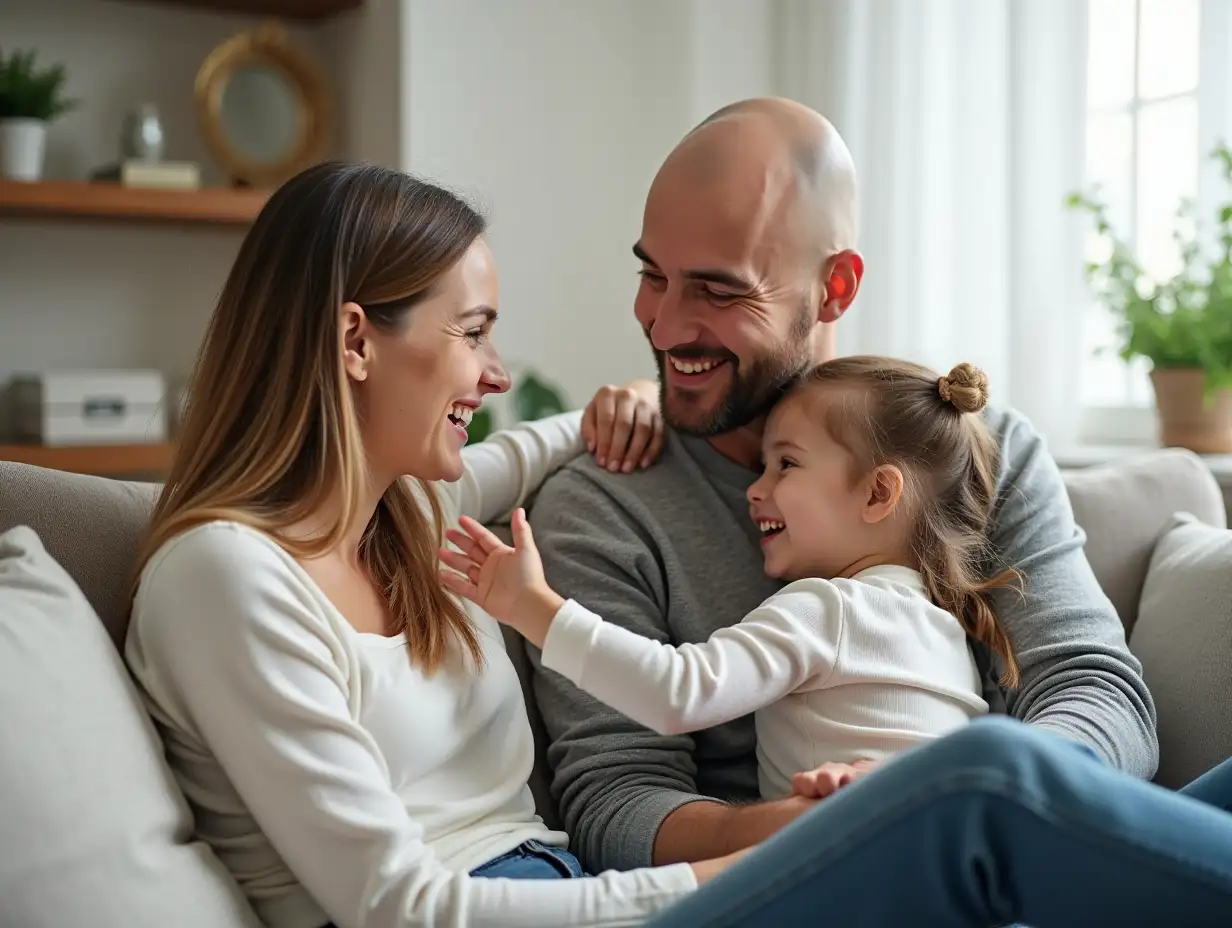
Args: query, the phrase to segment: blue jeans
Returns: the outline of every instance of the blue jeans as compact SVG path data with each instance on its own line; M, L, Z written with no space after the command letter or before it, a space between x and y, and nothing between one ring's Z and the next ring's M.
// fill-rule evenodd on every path
M1040 928L1183 925L1189 928L1232 926L1232 761L1225 762L1178 794L1119 773L1066 739L1002 717L986 717L947 737L908 752L818 805L727 871L650 922L653 928L840 925L846 928L893 926L975 928L1021 923Z
M564 879L582 877L584 872L577 858L566 850L548 846L533 840L524 843L515 849L492 860L471 871L471 877L522 879Z

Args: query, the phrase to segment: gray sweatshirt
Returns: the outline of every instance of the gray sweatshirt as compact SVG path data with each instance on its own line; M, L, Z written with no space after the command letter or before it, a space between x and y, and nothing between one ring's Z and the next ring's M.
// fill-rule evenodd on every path
M745 491L757 475L723 458L704 441L669 433L663 455L648 471L616 476L598 468L588 454L578 458L543 485L530 516L549 582L558 593L641 635L675 644L705 641L718 628L735 624L781 586L764 574L758 534L749 517ZM1023 677L1019 689L1003 693L987 650L976 648L990 707L1088 744L1118 768L1143 778L1154 775L1158 753L1154 707L1137 661L1128 650L1121 622L1090 569L1062 479L1042 441L1022 415L989 411L988 421L1001 446L1000 492L992 538L1002 565L1018 567L1026 577L1025 597L999 593L998 613L1016 650ZM752 716L689 735L662 736L638 725L539 665L539 653L530 646L536 696L548 732L552 788L575 849L590 872L649 866L657 830L667 814L700 795L730 802L759 799Z

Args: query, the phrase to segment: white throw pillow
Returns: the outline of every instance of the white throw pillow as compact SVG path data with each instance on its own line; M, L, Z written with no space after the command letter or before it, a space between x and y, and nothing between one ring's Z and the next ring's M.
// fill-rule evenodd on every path
M164 760L163 747L119 655L91 606L63 568L47 553L34 531L22 525L0 535L0 797L4 797L0 832L0 924L9 928L112 928L250 928L259 924L237 885L208 848L191 837L192 816Z
M1131 649L1142 663L1145 680L1157 707L1161 758L1156 782L1177 789L1232 755L1232 531L1207 525L1188 513L1178 513L1153 552L1140 601L1137 622L1130 640Z

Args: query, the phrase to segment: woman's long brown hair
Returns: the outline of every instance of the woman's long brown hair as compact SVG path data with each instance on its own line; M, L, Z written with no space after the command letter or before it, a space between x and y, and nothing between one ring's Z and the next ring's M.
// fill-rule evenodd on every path
M1021 575L1006 568L987 578L980 571L992 559L987 535L995 503L1000 454L980 414L988 399L988 382L982 371L967 363L958 364L946 377L917 364L878 356L849 356L818 365L805 376L797 389L823 384L856 387L864 401L830 407L836 413L826 424L834 438L856 457L860 476L887 462L902 468L910 497L906 501L915 523L911 547L932 600L958 618L970 636L984 645L1003 663L1002 684L1013 688L1019 684L1020 672L1011 643L993 608L990 592L1000 587L1020 588Z
M437 186L380 166L327 163L307 169L276 190L246 235L212 317L192 377L176 455L139 556L137 576L154 552L175 536L212 520L232 520L266 533L294 557L308 560L335 548L354 519L368 474L357 409L342 361L339 315L343 302L359 303L375 325L393 331L485 230L485 220L459 197ZM430 673L440 666L454 640L479 663L483 657L476 633L458 603L444 592L438 580L438 550L442 537L442 510L430 484L402 479L386 490L360 544L360 559L386 600L396 631L406 633L412 661ZM316 514L335 497L342 501L338 518L324 533L308 539L288 537L288 528Z

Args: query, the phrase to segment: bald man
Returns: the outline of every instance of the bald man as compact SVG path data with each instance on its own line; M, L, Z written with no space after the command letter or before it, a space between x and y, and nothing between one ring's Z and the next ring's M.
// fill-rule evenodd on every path
M691 132L669 156L651 185L635 254L642 267L634 311L658 362L668 434L662 458L648 471L622 475L582 456L544 486L530 516L552 587L609 619L646 636L675 644L704 641L720 627L734 624L780 587L764 574L758 531L749 517L745 492L756 476L763 419L785 386L808 366L835 356L834 328L859 291L864 265L856 249L856 176L849 153L835 129L815 111L788 101L762 98L723 108ZM1019 690L1002 692L987 653L978 651L992 708L1084 743L1117 768L1148 778L1158 763L1154 708L1137 661L1128 651L1120 621L1092 575L1058 470L1027 421L1005 410L987 414L1002 453L1001 493L991 538L1001 559L1025 573L1028 596L1002 598L998 612L1015 646L1023 675ZM794 819L816 801L797 796L759 803L752 717L689 735L663 736L642 728L538 665L534 649L536 695L550 739L548 759L565 825L585 866L592 872L710 858L756 843Z

